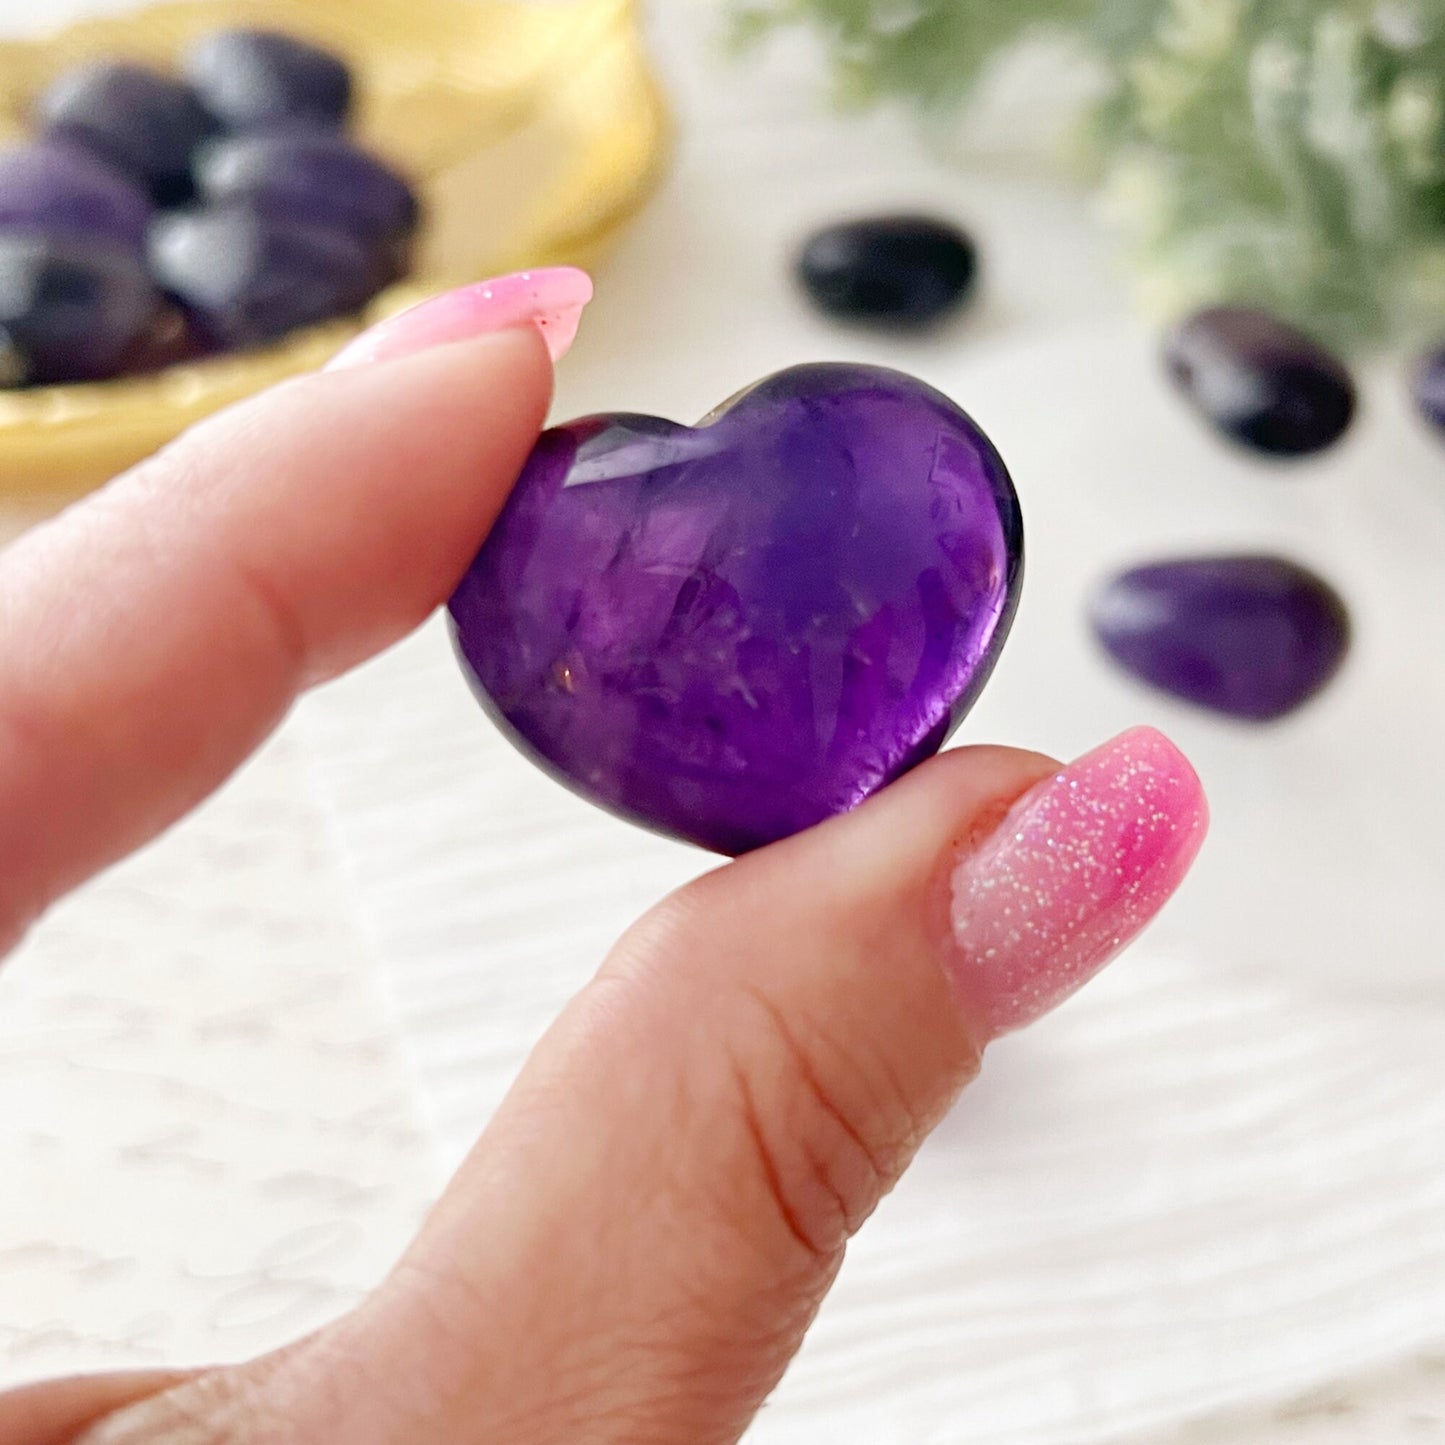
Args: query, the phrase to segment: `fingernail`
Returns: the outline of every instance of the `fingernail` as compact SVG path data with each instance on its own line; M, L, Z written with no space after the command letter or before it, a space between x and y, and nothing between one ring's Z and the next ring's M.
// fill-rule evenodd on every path
M1167 738L1149 727L1131 730L1048 779L1020 799L991 838L961 861L952 878L952 927L958 950L953 960L956 984L965 1007L990 1039L1026 1026L1056 1008L1123 950L1150 922L1180 885L1197 855L1208 829L1208 809L1201 783L1189 762Z
M587 273L572 267L555 267L517 273L467 286L428 300L369 329L335 356L325 369L336 370L400 359L436 347L531 324L540 330L555 363L572 347L583 309L593 297L593 284Z

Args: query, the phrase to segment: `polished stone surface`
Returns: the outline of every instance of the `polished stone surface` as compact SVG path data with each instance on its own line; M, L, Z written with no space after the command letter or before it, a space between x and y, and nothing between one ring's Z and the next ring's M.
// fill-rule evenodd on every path
M98 60L62 75L37 101L36 116L47 137L78 144L145 184L158 205L183 203L191 194L191 158L200 144L217 126L188 84L134 64Z
M1127 670L1149 683L1197 705L1244 720L1262 722L1280 718L1303 706L1333 680L1349 650L1350 628L1346 606L1332 587L1316 574L1286 559L1263 554L1172 560L1138 567L1115 578L1097 597L1093 610L1094 629L1106 650Z
M1280 458L1307 457L1336 445L1350 427L1357 409L1356 385L1342 362L1316 340L1266 312L1246 307L1215 307L1201 311L1174 329L1165 344L1165 364L1176 385L1215 428L1232 440L1258 452Z
M1414 376L1414 396L1419 412L1432 426L1441 431L1445 431L1445 346L1431 352L1418 362Z
M1021 581L1022 527L1017 500L1002 462L982 432L950 401L907 375L861 366L818 365L787 370L760 383L694 429L653 417L616 415L584 419L545 433L497 526L451 602L460 651L488 709L524 750L593 801L648 826L729 855L749 851L849 809L938 750L969 709L998 658L1015 610Z
M180 305L202 337L223 348L243 348L279 339L294 330L360 309L376 290L376 261L359 242L344 231L286 222L243 205L227 205L165 215L151 228L150 253L151 270L164 290Z
M903 214L862 218L833 224L814 233L800 251L796 267L799 281L816 305L824 312L846 322L919 330L941 322L962 307L974 292L978 271L978 253L972 238L955 224L932 216Z
M24 144L0 152L0 232L22 231L40 237L64 237L105 244L123 244L141 257L153 212L148 196L131 179L79 146L57 141Z
M121 371L127 351L149 330L161 306L161 297L133 249L123 244L16 232L0 232L0 387L57 384L109 379Z
M259 29L228 29L205 36L185 55L185 73L209 111L231 129L240 130L282 122L301 121L334 126L344 125L352 104L353 82L349 66L337 56L289 35Z
M305 126L233 136L204 147L196 162L196 180L201 193L212 204L246 203L278 220L342 230L367 244L394 242L413 233L420 217L419 201L407 181L387 165L342 135Z

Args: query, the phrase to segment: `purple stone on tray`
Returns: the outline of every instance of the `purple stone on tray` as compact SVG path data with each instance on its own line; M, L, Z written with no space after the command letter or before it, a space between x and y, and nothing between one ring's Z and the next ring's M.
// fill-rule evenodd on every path
M145 376L176 366L199 361L215 351L214 345L191 317L177 307L163 304L148 328L123 356L116 369L119 376Z
M0 231L22 231L40 236L66 237L102 243L120 243L142 257L153 210L147 195L132 180L79 147L53 141L29 144L0 152Z
M213 204L242 202L282 220L344 230L371 246L394 241L415 231L419 216L418 199L406 181L389 167L346 138L328 131L299 127L233 137L206 147L197 161L196 176L201 193Z
M63 384L107 379L116 374L127 351L152 323L162 301L138 257L127 247L61 237L43 237L19 233L0 233L0 386Z
M1132 569L1111 581L1095 600L1091 616L1098 639L1117 662L1141 680L1204 708L1249 721L1268 722L1297 710L1321 691L1338 673L1350 645L1350 623L1344 602L1324 580L1302 566L1272 555L1244 555L1165 561Z
M450 603L457 646L484 706L522 750L585 797L632 821L730 856L747 852L848 810L939 750L976 700L1000 654L1018 602L1024 540L1018 501L1003 462L983 432L946 397L901 373L857 365L811 365L780 372L747 390L691 429L656 417L616 414L582 419L544 433L496 527Z
M217 31L202 38L185 57L185 73L211 113L234 131L278 122L299 120L337 127L344 123L351 105L353 84L349 68L339 57L289 35L252 28Z
M185 311L198 332L224 348L237 349L277 340L295 330L358 310L376 291L375 261L356 239L345 232L284 222L239 205L166 214L153 225L150 241L151 269L159 284Z
M186 200L192 192L190 170L193 151L217 126L189 85L130 63L98 62L63 74L37 102L37 118L47 136L80 145L147 186L157 204L170 205Z
M1441 347L1423 358L1417 367L1414 379L1415 400L1421 415L1438 430L1445 431L1445 347Z

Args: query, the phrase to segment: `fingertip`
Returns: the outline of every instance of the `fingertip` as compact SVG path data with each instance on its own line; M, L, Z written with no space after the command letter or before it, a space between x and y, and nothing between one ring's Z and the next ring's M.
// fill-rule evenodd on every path
M575 338L584 309L594 297L591 277L579 268L563 266L524 271L471 284L431 298L369 329L334 357L326 370L344 370L396 359L447 344L509 329L533 330L543 338L554 364L565 356Z
M853 810L804 833L735 861L729 869L756 868L775 878L784 891L798 870L822 869L831 874L838 888L854 897L872 899L932 878L960 851L984 839L1025 791L1063 766L1056 760L1037 752L997 745L979 744L949 750L922 764Z

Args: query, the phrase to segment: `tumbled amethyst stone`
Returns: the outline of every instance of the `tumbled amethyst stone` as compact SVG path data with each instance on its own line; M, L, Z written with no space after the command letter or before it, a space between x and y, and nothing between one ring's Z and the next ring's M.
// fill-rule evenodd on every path
M189 198L192 192L190 169L193 152L217 126L189 85L134 64L99 60L61 75L41 96L36 104L37 118L47 138L81 146L144 184L157 204L173 206Z
M982 430L947 398L906 375L859 365L810 365L776 373L691 428L654 417L617 414L582 419L544 433L497 525L450 603L457 644L484 705L521 749L584 796L632 821L730 856L758 848L853 807L937 751L968 712L997 660L1017 608L1024 540L1018 502L1004 464Z
M1165 341L1165 363L1170 377L1201 413L1223 435L1254 450L1280 458L1304 457L1323 451L1338 442L1350 426L1357 410L1356 387L1344 364L1314 338L1265 311L1241 306L1218 306L1200 311L1177 326Z
M1439 430L1445 431L1445 346L1426 355L1417 365L1414 381L1415 398L1418 409L1425 420Z
M343 136L324 130L292 127L230 137L205 148L196 161L196 179L202 195L213 204L245 203L280 220L347 231L369 245L397 240L416 231L420 213L419 202L409 183L389 166Z
M290 35L272 31L240 28L213 32L199 40L185 56L184 71L209 111L231 129L238 130L297 120L338 127L344 123L352 102L353 83L349 68L339 57Z
M127 246L72 238L0 232L0 385L45 385L104 380L116 375L127 351L151 324L162 302L159 293L138 257Z
M0 152L0 231L20 231L39 237L66 237L104 244L121 243L142 257L153 212L148 196L134 181L82 148L59 141L40 141Z
M1322 690L1335 677L1349 649L1350 627L1346 606L1331 586L1307 568L1268 554L1172 560L1139 567L1114 578L1099 594L1093 608L1093 626L1104 647L1122 666L1146 682L1204 708L1249 721L1268 722L1297 710Z
M358 310L375 292L375 262L359 242L345 232L286 222L239 204L165 214L153 225L149 251L152 272L161 287L183 309L198 332L226 349L253 346L280 339L291 331Z

